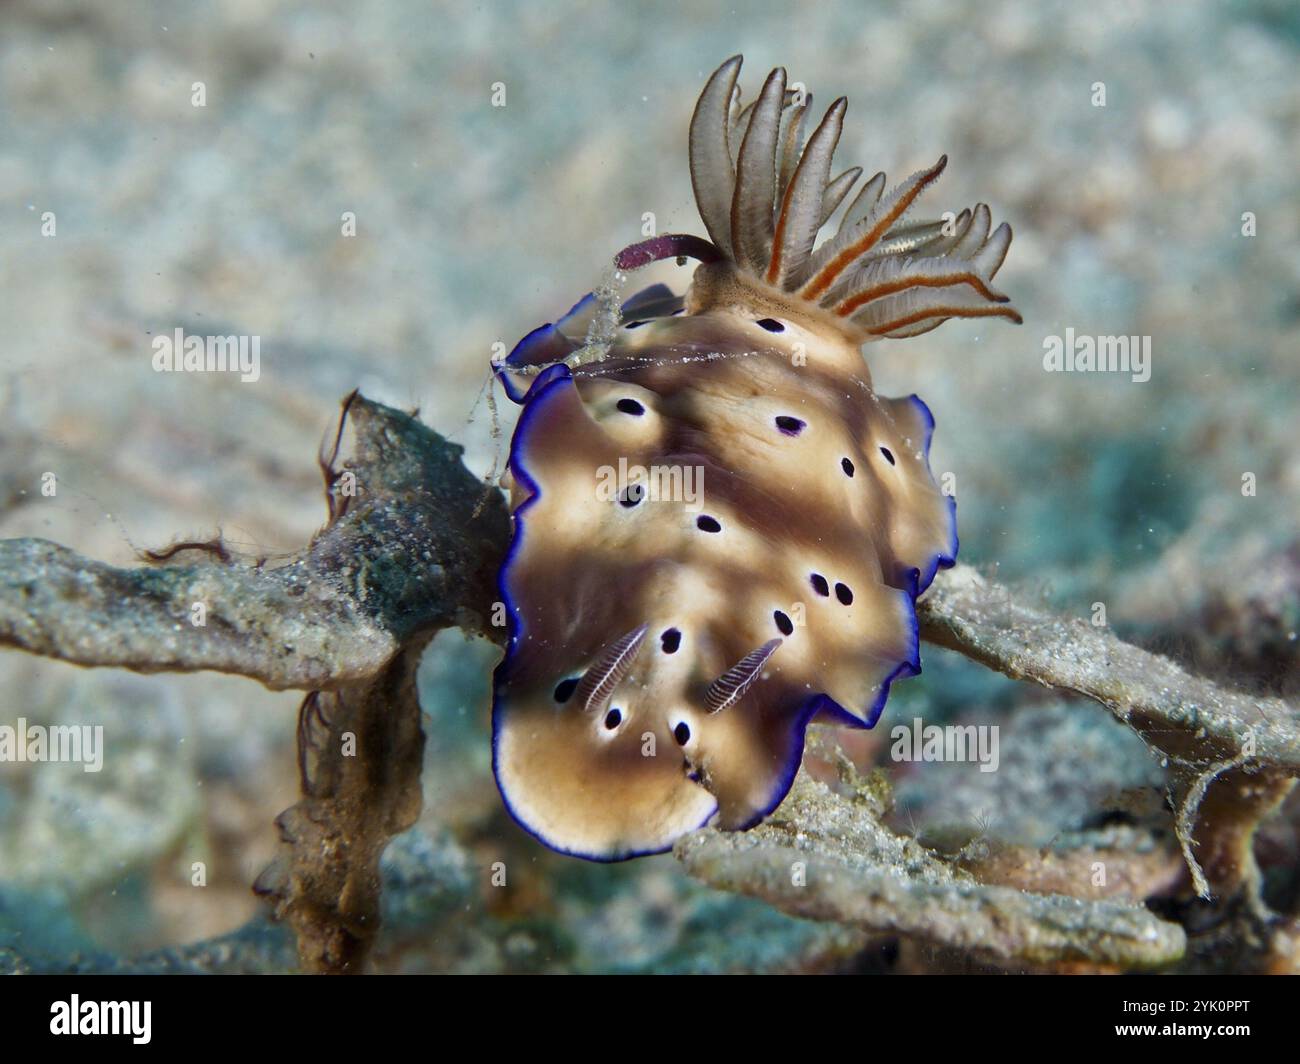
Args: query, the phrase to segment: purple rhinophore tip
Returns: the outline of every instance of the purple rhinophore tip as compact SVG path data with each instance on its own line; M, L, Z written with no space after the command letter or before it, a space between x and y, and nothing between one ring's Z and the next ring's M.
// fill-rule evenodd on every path
M722 253L710 242L702 238L687 234L665 234L625 248L615 256L615 264L619 270L633 270L667 258L690 257L706 263L720 261Z

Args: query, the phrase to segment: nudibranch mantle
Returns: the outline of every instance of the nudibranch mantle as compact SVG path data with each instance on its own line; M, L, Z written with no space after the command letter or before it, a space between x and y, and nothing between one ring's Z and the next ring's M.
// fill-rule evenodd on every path
M838 99L803 143L812 97L786 90L784 70L772 71L755 103L741 107L736 87L741 60L735 56L712 74L690 126L690 166L696 199L709 237L662 235L619 253L621 270L683 255L702 260L684 297L656 284L623 303L618 333L593 354L585 339L600 305L589 294L559 320L531 332L496 368L511 398L523 406L509 452L515 535L499 578L509 624L507 651L493 678L493 766L506 806L521 825L553 849L594 860L616 860L664 851L682 834L708 823L736 831L757 824L786 796L802 757L805 729L815 719L868 729L877 721L893 681L921 671L914 600L957 554L955 501L940 491L927 463L933 419L921 399L877 397L860 349L867 340L918 335L953 317L1019 317L991 284L1012 238L1005 222L994 231L983 203L945 222L903 223L911 203L942 171L945 159L886 193L883 173L867 182L848 207L836 234L817 245L817 236L862 175L858 167L831 179L830 168L846 105Z

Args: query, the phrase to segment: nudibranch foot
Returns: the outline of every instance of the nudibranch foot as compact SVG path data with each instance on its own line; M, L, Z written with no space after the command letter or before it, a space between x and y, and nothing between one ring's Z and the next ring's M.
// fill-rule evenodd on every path
M753 105L740 107L735 90L741 59L735 56L709 78L690 125L691 180L709 239L673 233L621 251L615 264L625 271L668 258L700 260L686 294L655 284L623 302L614 333L586 358L598 301L588 295L561 318L528 334L496 368L511 399L523 406L509 454L515 534L499 580L509 624L507 651L493 679L493 766L506 806L521 825L554 849L599 861L665 851L681 835L706 823L741 831L766 817L788 792L802 757L806 727L814 719L861 728L875 725L894 681L921 671L915 599L958 553L954 500L939 489L928 464L934 419L921 399L877 397L860 348L867 341L920 334L956 317L1020 318L993 283L1012 237L982 203L945 221L909 221L907 211L946 166L946 157L889 191L878 173L848 200L863 171L830 172L847 104L837 99L804 143L812 97L788 89L784 70L773 71ZM817 245L818 233L847 200L836 234Z

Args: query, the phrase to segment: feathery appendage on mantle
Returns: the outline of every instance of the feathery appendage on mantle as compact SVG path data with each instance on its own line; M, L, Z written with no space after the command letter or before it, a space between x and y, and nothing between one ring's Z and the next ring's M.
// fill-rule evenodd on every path
M1021 318L991 282L1005 259L1013 233L1005 222L992 229L991 213L984 203L937 221L905 222L914 202L945 170L947 155L886 193L886 175L880 171L859 187L832 236L817 246L817 237L858 184L863 168L854 166L831 178L832 160L841 132L848 101L836 99L805 143L804 133L813 104L812 95L787 89L785 69L771 71L756 101L742 107L737 86L742 57L734 56L713 74L699 99L689 131L690 171L699 211L712 243L691 235L664 235L624 250L616 262L627 270L660 258L690 256L706 263L709 293L697 292L696 308L735 297L732 288L782 294L812 317L841 330L858 343L881 337L907 337L927 332L953 317L1000 316L1019 324Z

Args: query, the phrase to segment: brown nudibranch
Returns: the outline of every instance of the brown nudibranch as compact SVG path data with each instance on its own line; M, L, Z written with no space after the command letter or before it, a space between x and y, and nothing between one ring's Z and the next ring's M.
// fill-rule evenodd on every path
M522 411L510 449L515 534L499 580L510 623L508 649L493 681L494 770L507 807L524 827L552 848L591 859L614 860L662 851L687 831L711 822L725 829L747 829L772 811L788 791L801 760L806 726L815 719L869 729L880 715L893 680L920 672L915 599L957 554L955 502L940 491L927 464L933 419L919 398L886 399L875 395L860 347L869 340L919 335L954 317L1019 317L992 284L1012 237L982 203L943 223L904 220L915 199L941 174L946 158L887 192L883 173L861 185L832 237L816 240L862 176L855 167L832 179L831 165L847 104L837 99L804 142L812 98L787 89L784 70L772 71L755 102L741 107L735 87L742 60L734 56L712 75L699 99L689 132L690 169L698 207L709 237L663 235L619 253L620 269L685 255L701 262L684 297L658 284L627 300L613 341L584 343L599 301L589 295L558 321L531 332L496 369Z

